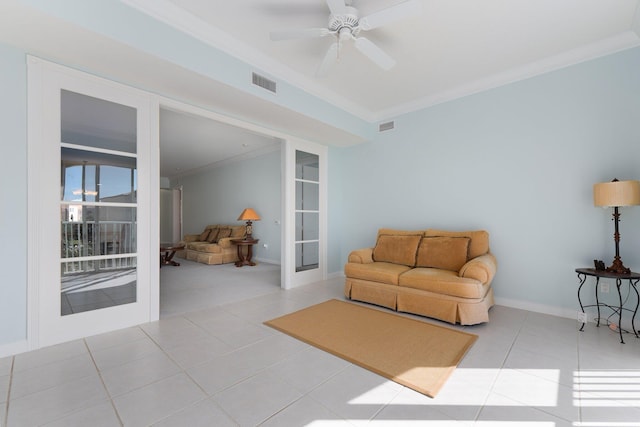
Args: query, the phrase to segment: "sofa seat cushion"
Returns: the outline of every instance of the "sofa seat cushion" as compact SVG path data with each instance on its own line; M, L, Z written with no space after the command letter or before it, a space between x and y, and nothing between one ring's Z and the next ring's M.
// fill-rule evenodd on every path
M189 249L200 252L213 253L219 253L223 250L219 245L205 242L192 242L187 244L187 249Z
M480 281L473 279L459 277L457 273L447 270L431 268L415 268L402 274L399 278L399 286L427 291L440 294L464 298L483 298L487 291Z
M412 269L404 265L382 262L373 262L365 264L355 263L347 263L345 266L345 273L346 277L390 284L394 285L398 285L400 275Z

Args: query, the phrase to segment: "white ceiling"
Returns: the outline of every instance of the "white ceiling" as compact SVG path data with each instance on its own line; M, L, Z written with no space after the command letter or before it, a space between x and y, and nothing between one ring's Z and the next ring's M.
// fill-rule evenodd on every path
M280 145L280 140L217 121L205 119L203 117L163 108L160 111L160 166L161 176L168 177L173 177L191 173L222 164L278 149Z
M329 10L324 0L253 0L231 1L189 0L123 0L128 4L272 73L372 121L380 120L439 102L537 74L639 44L640 21L637 0L422 0L422 14L360 34L374 42L398 62L390 71L382 71L348 43L344 45L340 59L325 79L315 78L315 71L334 37L273 42L268 35L273 30L327 26ZM362 16L399 4L405 0L351 0Z
M332 38L274 42L268 38L271 30L326 26L329 13L325 0L120 0L125 3L240 59L276 78L296 86L372 123L421 108L628 48L640 45L640 0L421 0L423 14L377 29L361 33L397 60L397 65L389 71L382 71L349 44L342 49L340 61L332 67L327 78L319 79L313 76ZM64 63L213 111L220 111L270 129L287 129L287 133L312 140L332 141L341 146L361 142L363 138L298 112L282 107L201 75L115 40L28 6L17 0L0 0L0 43L17 46L35 55ZM248 154L251 150L272 150L277 140L172 109L164 109L161 133L162 176L172 176ZM352 0L361 16L397 4L402 0Z

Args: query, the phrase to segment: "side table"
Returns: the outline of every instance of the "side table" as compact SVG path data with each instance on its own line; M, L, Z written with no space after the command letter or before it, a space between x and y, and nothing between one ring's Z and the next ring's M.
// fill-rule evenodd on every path
M231 242L237 245L237 252L239 260L235 263L236 267L241 267L245 265L254 266L257 264L251 261L253 254L253 245L258 243L260 239L232 239ZM246 254L245 254L242 248L247 247Z
M160 248L160 268L164 265L181 266L178 262L172 260L178 250L181 250L185 248L184 244L161 243Z
M631 327L636 337L639 338L638 331L635 327L635 319L640 303L640 295L636 286L640 278L640 273L633 272L626 274L615 273L604 270L597 270L590 268L579 268L575 270L578 275L580 283L578 290L578 299L582 313L585 313L584 307L597 307L597 325L599 328L600 322L600 307L606 307L612 310L614 314L618 314L618 329L620 338L620 342L624 344L622 333L622 317L623 311L632 312ZM613 306L599 301L598 286L601 278L615 279L618 296L619 306ZM581 290L588 277L595 277L595 292L596 304L583 305L581 298ZM623 280L628 280L629 288L630 293L632 288L636 295L636 304L633 310L623 307L621 288ZM580 331L583 331L586 322L583 322Z

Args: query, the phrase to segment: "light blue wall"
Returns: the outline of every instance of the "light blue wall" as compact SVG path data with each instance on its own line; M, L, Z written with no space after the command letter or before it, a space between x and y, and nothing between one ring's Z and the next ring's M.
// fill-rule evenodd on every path
M0 346L26 340L27 260L27 130L26 126L27 110L26 58L23 52L0 44L0 115L2 119L0 129L0 140L2 154L0 158L0 188L2 204L0 211L0 260L2 260L3 272L0 282Z
M260 260L279 264L281 257L281 225L275 223L281 223L281 155L279 150L261 156L221 166L199 174L183 177L172 181L173 186L183 185L183 226L185 234L198 234L209 224L244 224L236 220L244 208L253 207L262 219L253 223L253 236L261 240L254 250L254 257ZM263 244L268 244L268 249L263 248Z
M640 179L640 48L636 48L396 118L396 130L381 134L370 143L330 151L331 170L330 203L341 207L331 209L329 224L339 223L339 229L331 228L331 251L340 251L340 258L331 257L330 271L340 271L350 249L374 245L378 227L466 229L484 228L490 232L492 249L499 261L499 270L494 283L497 298L536 305L575 309L577 305L575 267L590 267L594 258L603 259L610 265L614 254L611 211L592 207L592 184L613 179ZM640 272L640 207L623 209L621 228L621 254L626 265Z

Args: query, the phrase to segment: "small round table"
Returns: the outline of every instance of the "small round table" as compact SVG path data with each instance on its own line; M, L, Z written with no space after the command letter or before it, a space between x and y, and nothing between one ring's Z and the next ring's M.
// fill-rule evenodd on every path
M257 264L251 260L253 253L253 245L258 243L259 239L232 239L231 242L237 245L237 252L239 260L235 263L236 267L241 267L245 265L254 266ZM247 247L246 255L242 249L243 247Z
M178 262L172 260L178 250L183 250L186 246L183 244L179 244L161 243L160 248L160 268L164 265L181 266Z
M638 331L635 327L635 319L640 303L640 295L636 286L640 279L640 274L633 272L625 274L610 272L603 270L597 270L590 268L579 268L574 270L578 275L580 283L578 289L578 301L584 317L584 307L597 307L597 322L596 326L600 326L600 307L604 307L608 308L618 315L618 327L620 342L624 344L622 333L622 316L624 310L632 313L631 326L633 332L637 338L640 338ZM599 287L599 282L601 278L615 279L618 296L619 305L615 306L601 302L600 303L598 291ZM595 304L583 305L581 297L581 290L588 276L595 278ZM634 309L625 308L623 302L621 291L621 287L623 280L628 280L629 286L629 292L634 291L636 295L636 303ZM583 321L580 331L583 331L586 322Z

